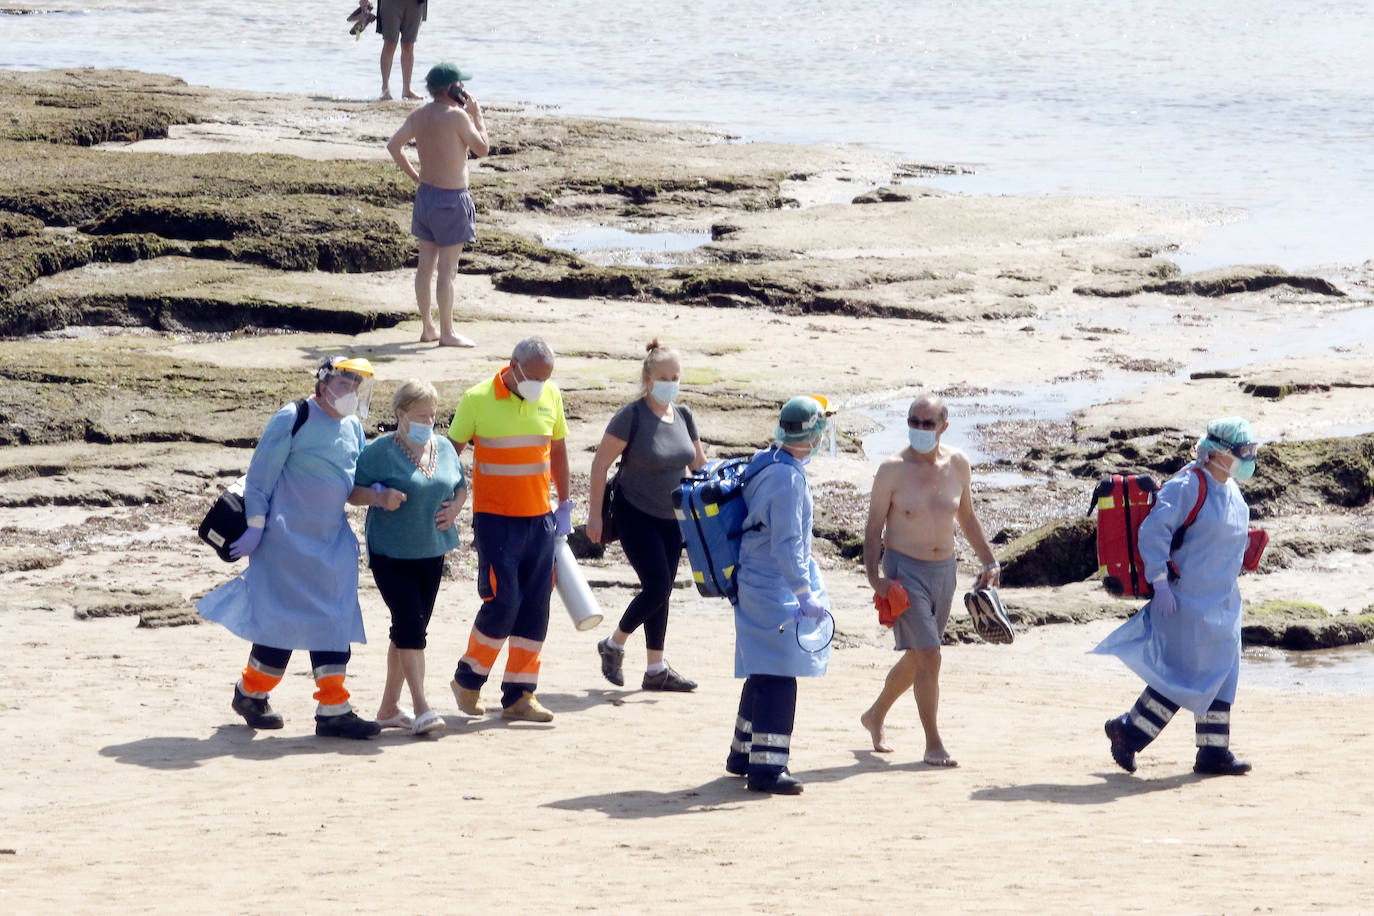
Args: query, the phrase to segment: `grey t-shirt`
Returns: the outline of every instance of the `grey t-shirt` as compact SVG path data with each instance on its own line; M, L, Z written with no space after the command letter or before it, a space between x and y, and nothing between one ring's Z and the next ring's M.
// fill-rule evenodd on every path
M628 443L620 461L619 485L629 503L646 514L663 519L674 519L671 494L688 471L688 467L695 457L698 435L691 412L684 406L673 404L674 422L668 424L656 416L642 398L620 408L609 423L605 432Z

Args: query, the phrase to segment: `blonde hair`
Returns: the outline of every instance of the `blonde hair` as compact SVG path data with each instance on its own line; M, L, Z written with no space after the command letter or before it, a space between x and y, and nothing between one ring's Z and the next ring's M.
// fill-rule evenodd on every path
M432 402L437 408L439 400L437 389L431 383L415 378L411 378L399 386L393 395L392 400L393 413L408 410L417 403L424 401Z
M661 345L657 337L646 345L647 354L643 362L640 397L648 396L652 390L652 373L662 364L669 361L677 362L680 368L681 361L676 351Z

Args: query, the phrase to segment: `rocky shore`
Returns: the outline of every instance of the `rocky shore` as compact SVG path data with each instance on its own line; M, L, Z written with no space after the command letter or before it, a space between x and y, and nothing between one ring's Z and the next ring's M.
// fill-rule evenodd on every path
M1025 473L1024 486L978 486L983 521L1002 546L1009 606L1021 625L1125 615L1134 607L1085 589L1073 600L1055 591L1093 577L1092 521L1081 516L1093 479L1111 469L1169 474L1185 460L1193 429L1213 414L1243 412L1273 439L1246 494L1275 539L1260 574L1247 584L1248 642L1304 648L1370 639L1373 610L1355 584L1370 571L1374 448L1366 399L1373 380L1366 342L1348 331L1369 325L1371 265L1317 278L1257 265L1184 276L1167 257L1182 239L1227 215L1196 206L1141 200L965 197L920 184L939 164L894 162L863 150L747 144L696 126L554 117L491 105L493 152L473 172L480 241L462 258L458 318L481 345L475 356L419 346L408 272L417 254L407 230L411 189L381 148L407 108L206 89L135 72L0 73L0 410L0 595L11 608L33 599L33 570L78 567L97 553L152 547L185 556L200 550L188 531L221 485L240 470L267 414L308 388L308 369L323 352L359 352L380 366L378 404L409 374L434 380L449 411L463 389L495 369L519 335L542 332L559 351L558 377L567 399L579 496L592 450L610 413L631 395L642 343L656 334L684 352L686 393L713 457L744 453L766 441L777 402L798 390L823 392L842 405L840 455L817 462L818 528L830 566L856 577L870 468L860 442L876 428L871 409L929 387L966 400L1087 379L1131 394L1058 421L983 418L972 433L1001 469ZM614 251L575 254L544 243L590 225L699 234L704 243L649 266L623 266ZM137 583L109 583L132 596L111 613L145 613L146 624L193 622L189 581L140 598ZM1350 588L1324 588L1309 617L1266 623L1265 601L1311 597L1305 578L1328 578L1333 556ZM1328 347L1285 348L1286 320L1331 336ZM385 407L368 419L369 434L387 428ZM472 558L460 550L453 574L469 576ZM614 550L588 560L617 568ZM959 623L950 639L975 638Z

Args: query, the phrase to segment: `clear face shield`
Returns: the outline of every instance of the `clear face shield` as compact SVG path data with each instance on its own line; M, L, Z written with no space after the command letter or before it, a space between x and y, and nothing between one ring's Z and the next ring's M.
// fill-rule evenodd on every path
M355 413L364 420L368 415L372 393L374 388L373 379L348 370L330 369L325 376L322 385L322 392L328 398L330 406L344 416Z

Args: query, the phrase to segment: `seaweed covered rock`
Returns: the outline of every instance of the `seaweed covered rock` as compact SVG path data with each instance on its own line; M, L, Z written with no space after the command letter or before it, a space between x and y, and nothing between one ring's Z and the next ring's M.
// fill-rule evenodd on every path
M1362 643L1374 639L1374 607L1368 608L1358 616L1332 616L1321 606L1305 602L1285 601L1269 601L1246 610L1242 627L1242 640L1245 645L1266 646L1294 650L1310 650Z
M1087 579L1097 571L1096 548L1096 523L1092 517L1076 516L1051 521L1014 540L1001 552L999 559L1002 565L1001 584L1008 587L1057 586Z

